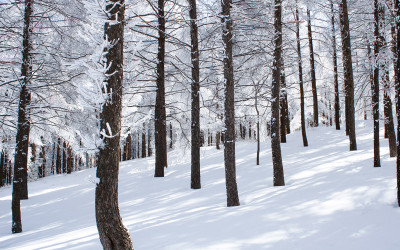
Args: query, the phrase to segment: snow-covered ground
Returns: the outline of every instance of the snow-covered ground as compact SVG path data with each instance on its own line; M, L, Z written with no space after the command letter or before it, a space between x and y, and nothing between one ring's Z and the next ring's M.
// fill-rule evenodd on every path
M241 206L226 208L226 201L223 161L223 151L208 147L202 149L202 190L190 190L190 152L171 152L165 178L153 178L154 158L143 159L120 163L120 209L124 224L129 229L135 249L176 249L180 250L197 249L301 249L380 250L400 249L400 240L398 229L400 222L400 209L396 204L395 159L388 156L388 143L381 132L381 168L373 168L372 122L359 121L356 127L358 150L350 153L348 140L343 130L337 131L332 128L315 128L306 130L310 147L303 148L300 133L296 132L288 136L288 143L282 145L286 187L272 187L272 167L269 141L262 143L261 166L255 166L256 144L249 141L237 143L237 169L239 194ZM95 168L67 175L52 176L29 184L30 199L22 202L22 215L23 233L11 235L11 187L0 188L0 249L101 249L95 221L94 210Z

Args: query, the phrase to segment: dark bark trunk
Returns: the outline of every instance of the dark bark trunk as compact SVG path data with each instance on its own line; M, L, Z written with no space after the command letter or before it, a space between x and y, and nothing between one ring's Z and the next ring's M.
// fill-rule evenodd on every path
M165 62L165 21L164 4L164 0L158 0L158 27L159 33L158 44L157 67L157 90L156 94L155 115L155 177L164 177L164 168L167 167L167 134L166 121L165 98L165 74L164 70Z
M396 17L395 21L396 25L396 46L395 61L396 77L395 81L396 97L396 106L397 126L397 153L396 164L397 186L397 196L398 206L400 206L400 5L399 0L395 0L395 11Z
M379 88L380 72L380 68L379 57L380 49L382 46L382 37L380 33L380 25L382 16L383 6L379 5L377 0L374 0L374 17L375 23L374 34L375 38L374 45L374 58L373 62L374 67L373 74L373 82L372 80L371 85L372 101L371 99L373 117L374 149L374 167L380 167L380 158L379 127Z
M274 47L275 45L273 56L272 79L271 102L272 119L271 126L271 148L272 152L273 172L273 182L274 186L285 186L283 167L280 143L279 108L280 87L281 81L281 71L282 63L281 59L282 49L282 24L281 20L282 12L282 5L281 0L275 0L274 13Z
M15 155L12 200L12 233L18 233L22 232L20 201L22 199L28 199L27 176L28 153L30 128L30 109L31 95L29 89L28 90L32 76L31 35L32 30L31 25L32 6L33 2L32 0L26 0L25 3L24 17L23 40L22 44L23 48L22 55L21 76L22 80L21 85L18 113L18 118Z
M6 182L6 174L7 170L6 165L4 159L5 161L5 151L3 150L1 151L0 164L0 187L1 187L5 186Z
M128 231L123 225L118 206L118 182L119 164L122 103L123 57L124 25L124 15L125 5L124 0L106 1L106 11L108 12L109 18L104 27L104 37L109 41L114 41L114 46L104 48L105 54L105 62L108 67L104 87L109 95L109 99L104 102L100 116L100 131L107 131L107 136L102 135L103 142L103 146L99 148L98 160L97 177L99 181L96 186L96 220L100 238L102 244L104 249L133 249Z
M312 29L310 11L311 10L307 9L307 18L308 24L307 22L308 30L309 49L310 61L310 71L312 88L313 102L313 126L317 127L319 125L318 116L318 105L317 88L316 83L315 64L314 51L313 46Z
M334 12L333 1L331 0L331 15L332 35L332 40L333 56L334 76L334 81L335 101L334 105L335 113L335 120L336 130L340 130L340 104L339 93L338 72L337 58L336 39L335 20L334 16Z
M73 172L74 166L74 157L73 155L71 146L68 146L67 151L67 174L71 174Z
M217 132L216 135L216 149L220 150L218 149L220 149L221 137L221 132Z
M63 143L63 156L62 167L63 165L62 170L62 172L65 173L67 172L67 162L68 158L67 151L67 144L65 140Z
M61 138L58 138L57 148L56 163L56 174L61 174L62 172L62 154L61 149L62 151L61 146Z
M283 60L282 60L281 81L280 102L280 127L281 141L282 143L286 143L286 135L288 130L287 125L288 127L288 118L289 120L288 113L288 104L287 97L285 73Z
M146 134L145 123L143 123L142 138L142 158L146 158L147 153L146 150L147 149L146 144Z
M172 124L171 122L169 127L170 132L169 130L170 134L170 143L169 148L172 149L173 149L173 131Z
M197 17L197 5L196 0L189 0L190 33L191 41L191 60L192 64L191 75L192 76L191 83L191 189L200 189L201 187L200 157L200 146L201 142L200 133L200 81L199 50L198 34ZM219 142L217 137L217 150L219 147Z
M340 13L341 33L342 41L344 76L344 81L346 97L345 99L346 103L346 125L348 128L349 139L350 145L350 151L357 150L356 138L355 127L355 118L354 95L354 88L352 62L351 50L350 31L349 25L347 4L347 0L343 0L340 4Z
M297 50L298 60L299 85L300 89L300 99L301 119L301 127L303 143L303 146L306 147L308 146L308 142L306 134L305 114L304 93L304 87L303 89L304 84L303 80L302 61L301 49L300 38L300 29L299 16L297 4L297 0L296 2L296 12L295 16L296 28Z
M41 147L41 152L39 153L39 157L41 160L41 165L39 167L39 178L42 178L46 176L46 147L47 146L43 145ZM42 141L43 143L43 138Z
M147 142L148 150L148 156L150 157L152 156L152 152L151 139L151 130L150 125L149 123L148 132L148 144Z
M234 93L234 82L233 59L233 46L232 41L233 37L232 30L232 21L230 12L232 3L231 0L221 0L222 10L222 22L223 26L222 37L225 51L225 55L223 60L224 64L225 92L225 119L224 152L225 174L226 182L227 202L227 206L240 206L236 178L235 147L235 116Z

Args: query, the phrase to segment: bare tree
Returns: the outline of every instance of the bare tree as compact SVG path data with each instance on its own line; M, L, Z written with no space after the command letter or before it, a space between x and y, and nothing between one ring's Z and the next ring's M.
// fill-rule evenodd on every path
M354 81L352 63L350 32L348 15L347 0L342 0L339 5L340 11L340 21L342 42L342 46L343 64L344 72L345 98L345 105L346 127L346 132L349 136L350 147L350 151L357 150L356 138L355 127L355 118L354 95Z
M307 20L308 34L309 46L310 66L311 83L312 87L313 105L313 126L317 127L319 125L318 116L318 101L317 92L316 79L315 66L314 49L313 45L312 28L310 11L311 10L307 9Z
M25 0L24 20L22 61L21 72L21 83L20 98L18 112L18 119L16 141L16 147L14 167L13 187L12 198L12 233L18 233L22 232L21 214L20 205L20 199L28 199L27 176L28 152L30 128L30 110L31 95L29 89L29 87L32 75L31 34L32 30L31 23L33 8L33 0Z
M274 186L283 186L285 185L281 151L280 143L279 106L280 91L281 79L282 57L282 24L281 20L282 16L282 5L281 0L275 0L274 7L274 46L272 74L271 106L272 113L271 130L271 144L273 167L273 182Z
M104 249L133 249L128 231L123 225L118 206L118 180L119 166L122 101L123 59L124 27L125 17L124 19L125 5L124 0L106 0L105 8L108 18L104 26L104 37L108 45L104 47L104 62L106 66L103 94L105 97L105 101L102 105L100 117L100 133L103 140L103 145L99 149L97 176L100 179L96 186L96 195L95 199L96 211L96 220L100 238L102 244Z
M222 23L223 25L222 38L225 50L225 55L223 60L224 64L225 92L225 115L224 154L226 184L227 200L227 206L238 206L240 205L237 187L236 176L235 151L235 113L234 90L233 54L232 56L233 48L232 40L233 36L232 31L232 20L230 12L232 3L231 0L221 0L222 10ZM279 107L279 101L278 103L278 109Z
M189 0L189 8L190 25L191 47L192 74L191 93L191 189L201 189L200 166L200 91L200 77L199 54L198 29L197 22L197 11L196 0ZM217 144L219 148L219 141Z

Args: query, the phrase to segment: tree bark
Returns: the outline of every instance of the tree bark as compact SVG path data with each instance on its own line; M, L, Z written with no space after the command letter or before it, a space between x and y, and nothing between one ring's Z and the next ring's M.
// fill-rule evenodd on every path
M56 161L56 174L61 174L62 172L62 160L61 143L61 138L58 138L57 150Z
M288 105L287 100L286 83L283 58L282 60L281 79L280 84L281 82L280 95L280 135L281 143L286 143L287 124L289 123L287 122L288 116ZM251 133L249 130L249 135L251 139Z
M197 5L196 0L189 0L190 33L191 41L191 58L192 66L191 73L192 77L191 82L191 189L201 189L200 159L200 146L201 142L200 133L200 85L199 46L198 37L197 14ZM219 148L219 142L217 137L217 148Z
M274 44L275 46L273 56L272 79L271 102L272 119L271 124L271 144L273 167L273 182L274 186L285 186L283 167L280 143L279 108L280 87L281 81L281 75L282 61L281 57L282 49L282 24L281 20L282 10L282 5L281 0L275 0L274 7Z
M397 151L396 164L397 186L397 196L398 206L400 206L400 5L399 0L395 0L395 11L396 19L395 17L396 33L396 43L395 64L396 76L395 80L396 98L396 106L397 126Z
M304 93L304 87L303 89L304 84L303 80L302 59L301 51L300 36L300 30L299 15L297 3L297 0L296 1L296 12L295 16L296 28L297 51L298 59L298 71L299 75L300 99L301 120L301 127L303 143L303 146L306 147L308 146L308 142L306 133L305 114Z
M29 89L28 90L32 76L31 33L32 31L31 22L33 0L25 0L24 18L23 39L22 45L23 47L22 55L21 76L22 77L18 113L18 117L15 154L13 183L12 200L12 233L18 233L22 232L20 201L22 199L28 199L27 176L28 152L30 128L30 109L31 95Z
M100 117L100 128L103 145L99 148L97 174L99 181L96 186L96 195L95 199L96 209L96 220L100 238L102 244L104 249L133 249L128 231L124 226L121 219L118 204L118 182L121 126L122 105L123 55L124 29L124 21L125 4L124 0L108 0L105 7L109 17L104 26L104 37L107 43L111 42L114 46L106 46L104 49L104 62L107 67L106 75L104 87L107 98L102 107Z
M347 0L342 0L340 4L340 20L342 43L342 47L344 74L344 81L346 97L345 99L346 105L346 125L348 128L349 139L350 145L350 151L357 150L356 136L355 129L355 119L354 96L354 82L352 64L351 48L350 33L347 4Z
M227 206L240 206L236 178L235 147L235 116L234 93L234 82L233 59L233 46L232 41L233 37L232 30L232 20L230 12L232 3L231 0L221 0L222 14L221 12L223 28L222 35L223 44L224 44L225 55L223 60L224 64L225 92L225 119L224 152L225 174L226 182L227 202Z
M164 4L164 0L158 0L158 30L159 34L158 43L157 66L157 89L156 93L155 116L155 177L164 177L164 168L167 167L167 134L166 121L165 98L165 74L164 70L165 64L165 21Z
M142 158L146 158L147 153L146 150L147 149L146 144L146 134L145 123L143 123L142 136Z
M5 151L4 148L1 152L0 163L0 187L1 187L5 186L6 182L6 171L7 173L6 165L4 159L5 161Z
M318 127L319 123L318 118L318 105L317 88L316 83L315 64L314 51L313 46L312 29L310 11L311 10L307 9L307 18L308 24L307 22L308 30L309 49L310 63L310 71L312 88L313 102L313 125L314 127Z
M151 139L151 130L150 125L149 123L148 132L148 144L147 142L148 150L148 156L150 157L152 156L152 152Z
M62 172L65 173L67 172L67 162L68 158L67 153L67 144L65 140L63 143L63 153L62 168Z
M68 146L67 151L67 174L71 174L73 172L74 168L74 157L73 155L71 146Z
M338 72L337 58L336 39L335 20L334 16L334 12L333 1L331 0L330 4L331 8L331 16L332 34L332 38L333 58L334 74L334 81L335 101L334 105L335 113L335 122L336 130L340 130L340 104L339 93Z
M383 6L378 4L378 0L374 0L374 21L375 19L374 36L375 39L374 44L374 58L373 63L374 67L373 74L373 82L372 80L371 85L372 101L371 99L373 113L373 117L374 149L374 167L380 167L380 154L379 131L379 88L380 72L380 64L379 60L380 56L380 49L382 46L382 37L380 33L380 27L382 22Z

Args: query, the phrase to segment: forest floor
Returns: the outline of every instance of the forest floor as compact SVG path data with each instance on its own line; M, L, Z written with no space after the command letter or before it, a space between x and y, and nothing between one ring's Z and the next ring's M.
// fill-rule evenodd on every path
M304 149L299 131L288 135L288 142L282 145L286 187L273 187L270 141L262 142L261 165L256 166L256 143L252 141L238 141L236 149L237 177L241 206L226 208L226 200L223 159L223 150L217 150L213 147L202 148L202 190L190 190L190 151L172 151L169 155L169 165L164 178L154 178L154 157L120 163L119 199L120 209L124 224L129 229L135 250L172 249L181 250L204 249L262 249L353 250L400 249L400 239L398 231L400 219L400 209L396 204L395 158L389 158L387 139L383 139L383 128L381 132L381 168L373 168L373 147L372 122L358 121L356 128L358 150L350 153L348 139L344 134L344 130L338 131L331 127L311 128L307 130L309 146ZM96 227L94 206L95 190L95 168L67 175L53 176L29 183L30 199L22 202L22 217L23 233L11 235L11 187L0 188L0 249L101 249Z

